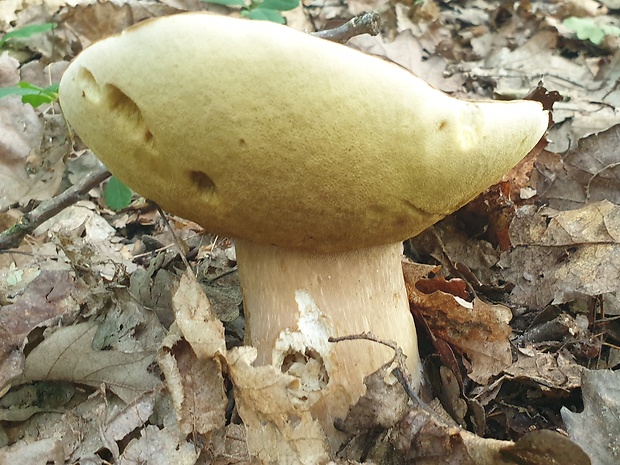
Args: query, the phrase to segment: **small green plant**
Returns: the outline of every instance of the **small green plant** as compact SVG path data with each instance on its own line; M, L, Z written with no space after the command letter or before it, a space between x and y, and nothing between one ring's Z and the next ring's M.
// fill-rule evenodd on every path
M0 98L12 95L21 95L23 103L32 105L34 108L46 103L51 103L57 100L58 96L58 83L53 84L45 88L40 87L25 81L21 81L16 86L6 87L0 87Z
M602 43L606 36L611 35L618 37L620 37L620 28L611 24L601 23L592 18L567 17L562 24L569 29L575 32L579 40L588 40L594 44L599 45Z
M125 185L115 177L113 175L108 182L104 190L104 197L106 205L111 209L115 211L123 209L130 205L133 194L132 190Z
M300 0L249 0L249 4L247 0L201 0L205 2L229 6L236 6L241 7L241 15L250 19L271 21L277 23L284 24L285 20L281 13L283 11L289 11L299 6Z
M21 28L16 29L5 34L0 40L0 49L14 39L23 39L28 38L34 35L48 31L54 29L57 25L54 23L45 23L43 24L36 24L25 26Z
M43 104L47 104L55 102L58 98L58 92L59 84L56 83L44 88L35 85L25 81L21 81L16 86L4 87L0 87L0 98L18 94L24 104L29 104L36 108ZM104 192L104 196L107 206L113 210L119 210L128 206L131 202L133 192L116 178L112 177L106 186ZM46 23L44 24L31 25L16 29L4 35L0 40L0 49L4 47L15 39L22 39L30 37L33 35L49 31L57 26L52 23Z
M58 84L53 84L45 88L40 87L25 81L21 81L16 86L0 88L0 98L12 95L21 95L23 103L29 103L35 108L46 103L51 103L58 98ZM57 26L53 23L46 23L42 24L35 24L16 29L5 34L0 40L0 49L11 43L14 39L24 39L51 30Z

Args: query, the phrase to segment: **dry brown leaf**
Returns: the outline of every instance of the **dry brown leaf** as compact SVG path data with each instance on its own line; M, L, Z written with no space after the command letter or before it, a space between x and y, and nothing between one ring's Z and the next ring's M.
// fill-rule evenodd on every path
M482 438L460 428L443 424L437 416L423 410L419 409L410 411L403 419L393 437L393 443L405 463L414 463L418 465L560 465L590 465L590 461L581 448L564 436L552 431L535 431L514 442Z
M198 358L188 343L180 338L180 332L174 324L160 351L158 361L165 378L167 387L172 399L180 430L186 435L196 432L208 437L216 430L223 427L226 421L225 415L228 401L225 390L221 362L216 358Z
M97 351L92 348L92 342L98 327L92 323L83 323L57 329L29 353L26 360L22 382L42 380L70 381L97 387L105 385L128 404L142 394L153 389L160 384L159 378L150 368L155 362L155 352L122 353L117 351Z
M247 444L250 455L255 456L267 464L276 456L281 463L302 464L306 465L326 463L329 459L330 444L318 421L313 418L310 412L308 402L295 396L299 382L298 378L283 373L270 366L253 367L252 364L256 358L256 350L251 347L239 347L230 351L227 357L229 371L235 390L236 405L247 431Z
M511 348L509 338L512 330L508 324L512 315L509 309L503 306L488 304L477 298L469 302L460 297L438 290L428 294L421 291L417 284L428 275L428 266L404 263L403 267L409 300L415 311L423 317L434 336L447 342L454 348L467 356L471 365L468 376L478 383L485 384L492 377L498 374L512 362Z
M75 278L66 271L43 271L27 288L22 296L13 303L0 308L0 395L12 378L20 375L23 367L23 348L31 331L37 327L52 327L62 323L67 324L71 323L80 311L80 306L85 302L88 295L88 287L80 280Z
M620 429L620 372L607 370L584 370L582 374L583 384L584 410L580 413L572 412L565 408L561 412L571 438L589 454L594 464L608 464L617 463L620 458L620 437L617 433Z
M617 283L620 276L620 248L617 243L620 236L620 207L605 201L590 204L580 209L561 212L551 209L536 210L533 206L520 208L511 226L511 239L515 248L511 251L503 254L500 263L504 279L516 285L508 300L514 304L540 309L551 303L565 303L584 296L594 296L618 291Z
M172 302L176 315L176 323L187 341L198 358L208 360L219 354L225 355L226 350L223 325L212 310L211 305L201 286L192 275L185 273L181 278L178 289L173 297Z
M500 454L504 459L513 461L518 464L533 465L591 465L591 462L587 454L580 447L565 436L555 431L547 430L535 430L527 433L514 444L504 447L500 450Z
M212 465L260 465L260 461L256 458L251 458L248 452L246 442L246 433L245 426L242 424L229 423L226 427L214 432L209 450L206 452L209 456Z
M167 428L161 429L154 425L150 425L140 431L140 438L131 440L123 452L118 462L119 465L139 465L147 463L150 465L191 465L195 464L199 456L199 450L191 443L179 440L176 435L171 433Z
M573 390L581 386L581 373L583 369L575 361L560 354L556 354L544 353L539 351L529 350L530 355L525 354L519 350L517 362L504 370L505 373L509 378L537 385L542 391L548 394L563 395L567 395Z
M65 463L65 454L63 445L61 441L55 438L48 438L37 441L33 441L27 444L17 443L9 447L0 449L0 463L7 464L16 464L20 463L24 464L45 463L61 464Z
M418 465L514 465L513 461L504 461L500 455L500 449L513 444L508 441L500 441L482 438L460 428L446 425L435 415L421 409L412 409L403 419L398 428L393 434L393 444L405 463L414 463Z
M561 2L556 1L559 7L558 13L561 18L564 18L569 16L586 17L590 17L608 14L607 7L602 6L600 1L592 0L561 0Z
M456 214L448 217L414 238L410 239L417 252L424 257L432 257L454 275L454 270L465 266L472 276L470 282L474 284L479 283L490 285L497 284L498 274L495 267L500 257L500 252L494 248L490 242L471 236L482 231L467 231Z
M0 151L0 210L18 202L24 203L33 198L49 198L58 188L58 182L49 182L39 194L30 195L30 191L37 185L37 179L30 176L27 170L28 157L32 151L38 147L43 137L43 126L37 113L30 105L23 104L19 96L11 96L0 99ZM4 52L0 57L0 68L4 75L2 81L4 86L14 85L20 80L16 72L19 62L9 57L8 52Z
M98 277L102 277L111 280L119 273L132 273L137 267L128 248L116 234L116 230L98 213L95 205L87 201L80 201L75 204L63 210L57 215L44 223L35 230L34 235L49 234L54 238L72 265L80 269L88 270Z
M366 392L350 409L345 419L338 419L336 425L338 430L348 433L349 435L338 455L353 460L361 461L370 460L379 463L386 463L388 452L380 446L385 439L385 433L399 421L407 410L409 398L402 386L392 374L393 370L398 366L401 370L404 364L401 356L396 358L365 378Z
M225 415L228 401L225 390L221 359L226 353L223 325L211 310L210 302L199 284L190 272L186 272L181 278L178 288L171 299L176 319L159 352L158 360L172 398L180 429L185 434L197 432L208 437L214 431L224 426L226 421Z
M552 208L563 210L578 208L587 203L606 200L616 204L620 204L620 163L618 159L617 149L620 145L620 124L605 131L581 140L578 145L562 156L548 154L537 161L538 179L535 187L539 194Z

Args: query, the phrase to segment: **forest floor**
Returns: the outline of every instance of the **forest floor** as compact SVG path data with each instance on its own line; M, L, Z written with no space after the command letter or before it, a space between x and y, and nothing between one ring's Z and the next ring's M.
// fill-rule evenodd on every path
M360 408L344 421L350 439L337 455L323 449L314 429L277 436L287 463L310 463L317 454L341 463L508 464L620 464L620 341L620 0L443 1L309 0L283 14L289 26L307 32L335 28L360 13L376 10L381 18L379 35L356 35L347 45L399 64L442 91L461 98L513 100L529 96L553 106L553 122L546 137L527 158L484 194L405 244L404 270L424 363L423 404L395 410L393 391L368 392L394 418L383 424ZM55 85L71 60L90 44L148 18L204 9L237 17L240 9L193 0L45 0L6 0L0 3L0 92L0 124L0 464L70 463L93 464L207 464L258 463L234 404L235 389L229 375L231 360L219 354L201 358L192 326L223 340L227 350L243 345L244 321L233 240L208 234L194 222L168 215L165 222L156 206L133 194L113 185L92 152L68 130L58 104ZM221 334L208 333L220 323L192 320L187 311L196 301L213 309L223 327ZM33 226L16 233L25 218Z

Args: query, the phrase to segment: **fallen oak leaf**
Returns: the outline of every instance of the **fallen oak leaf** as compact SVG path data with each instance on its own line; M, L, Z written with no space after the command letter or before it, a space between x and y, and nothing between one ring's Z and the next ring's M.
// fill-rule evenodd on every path
M403 268L409 301L413 308L425 321L434 336L448 343L456 350L466 355L470 363L468 377L480 384L486 384L490 378L498 374L512 363L512 356L509 338L512 330L508 324L512 315L508 307L488 304L475 297L471 303L457 295L438 290L426 295L417 285L423 279L422 289L432 289L425 279L433 267L403 262ZM441 284L441 288L447 289L446 284Z
M26 359L23 376L18 380L22 383L41 380L56 381L70 381L99 388L103 383L124 401L130 404L136 397L153 389L160 384L159 378L150 368L155 362L155 353L150 351L130 353L115 351L100 351L92 349L92 342L99 326L94 323L83 323L61 328L55 331L30 352Z

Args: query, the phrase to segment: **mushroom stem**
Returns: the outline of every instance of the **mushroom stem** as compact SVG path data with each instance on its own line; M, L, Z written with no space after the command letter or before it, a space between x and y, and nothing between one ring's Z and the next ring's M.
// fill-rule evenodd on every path
M381 344L365 340L342 341L336 344L328 342L328 338L371 332L381 340L396 342L407 357L407 364L415 386L419 385L420 373L416 333L407 298L401 264L402 244L396 243L341 253L317 254L236 240L237 259L246 315L246 341L258 350L256 365L273 365L276 369L299 378L295 396L303 401L321 424L335 447L341 439L333 427L333 419L346 417L349 408L365 392L364 377L374 372L393 357L393 350Z

